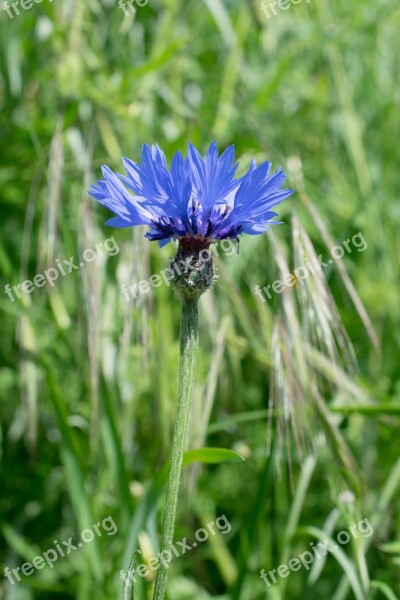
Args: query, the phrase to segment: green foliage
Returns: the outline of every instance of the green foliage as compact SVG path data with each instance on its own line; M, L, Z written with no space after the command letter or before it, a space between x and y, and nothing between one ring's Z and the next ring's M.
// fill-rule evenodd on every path
M0 246L2 332L0 382L2 422L1 429L0 564L15 569L70 537L77 542L81 532L111 516L119 530L111 536L104 532L76 551L10 585L4 576L0 583L0 595L7 600L108 600L122 597L121 570L127 571L136 549L143 563L159 551L165 477L176 405L180 302L173 289L164 284L127 302L120 285L132 286L165 268L176 249L148 243L142 231L112 230L103 226L108 214L85 194L105 162L119 172L122 155L138 159L142 143L158 142L169 156L192 140L203 151L214 138L221 147L234 143L243 170L254 156L284 166L297 193L279 209L284 224L266 236L241 238L240 253L217 257L218 283L200 299L200 347L188 444L190 463L184 474L175 539L193 542L196 531L224 514L232 526L228 534L219 533L173 561L169 571L169 597L175 600L216 598L220 600L362 599L399 598L400 481L399 290L399 56L400 9L397 0L303 1L267 20L258 1L208 0L151 0L126 16L113 0L44 0L10 19L0 5L0 176L2 227ZM333 537L365 517L373 524L374 535L353 537L340 551L267 587L259 576L310 549L310 543ZM332 249L360 232L368 244L365 250L353 249L315 276L261 301L254 293L302 265L306 255L329 257ZM15 286L72 257L77 265L86 250L114 236L119 252L106 252L54 282L10 298L3 286ZM150 599L155 572L135 584L135 600Z

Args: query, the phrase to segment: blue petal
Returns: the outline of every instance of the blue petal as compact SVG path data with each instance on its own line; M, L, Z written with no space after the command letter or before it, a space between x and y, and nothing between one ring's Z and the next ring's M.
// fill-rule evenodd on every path
M230 146L219 157L217 143L212 141L203 158L193 145L189 144L187 159L178 152L174 153L169 170L164 152L156 145L143 145L140 164L123 157L126 175L117 175L104 165L102 169L104 178L91 187L89 192L97 201L111 210L115 216L107 221L108 225L116 227L147 225L151 227L146 236L152 240L158 240L163 246L174 238L197 235L210 239L234 238L243 233L254 235L261 233L277 222L273 220L276 214L270 209L291 195L294 191L281 189L286 178L281 168L271 175L271 163L267 161L258 166L253 159L246 174L240 178L234 178L238 166L234 161L234 147Z
M132 223L118 216L112 218L105 222L105 226L106 225L117 228L121 228L128 227L132 226Z

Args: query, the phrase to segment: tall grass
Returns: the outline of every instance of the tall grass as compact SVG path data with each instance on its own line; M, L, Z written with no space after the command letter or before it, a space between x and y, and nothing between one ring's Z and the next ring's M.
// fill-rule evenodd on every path
M266 21L258 2L153 0L127 18L113 1L37 3L11 20L0 10L0 87L2 231L0 261L4 284L13 286L70 257L114 235L121 252L105 256L13 302L2 292L1 399L1 564L16 568L54 545L52 540L67 540L111 514L119 530L114 536L98 536L89 545L12 586L0 581L0 595L7 600L121 598L120 569L127 570L136 548L146 557L158 552L165 470L174 418L177 381L179 302L166 284L128 303L119 290L165 268L174 248L159 249L142 238L142 233L104 228L107 214L85 195L104 162L118 169L121 154L137 158L142 143L158 141L169 155L192 141L202 149L215 137L221 147L234 142L244 169L253 155L287 167L298 193L279 211L285 224L268 236L241 239L239 256L220 256L218 285L200 301L200 347L189 448L207 446L234 449L247 459L241 463L199 464L188 466L182 491L176 538L192 540L197 528L225 513L233 527L228 536L220 535L172 562L168 595L175 600L214 598L244 600L307 598L399 598L399 554L399 328L398 90L399 54L396 50L400 13L396 0L300 3ZM267 589L260 577L260 569L271 570L308 549L310 541L330 536L365 517L374 525L374 535L360 543L355 540L309 572L303 569ZM302 263L302 252L322 254L361 231L369 246L362 254L354 251L316 277L263 303L254 294L255 285L265 286ZM134 595L140 600L150 598L154 576L139 580ZM342 502L346 489L355 494L352 504Z

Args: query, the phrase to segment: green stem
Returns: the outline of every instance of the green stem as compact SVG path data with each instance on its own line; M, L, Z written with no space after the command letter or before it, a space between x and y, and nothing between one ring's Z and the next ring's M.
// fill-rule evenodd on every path
M173 541L183 458L184 448L190 412L191 394L197 356L198 340L198 298L194 299L182 299L182 307L180 343L179 378L179 389L178 402L172 446L170 470L166 493L166 498L161 546L161 552L170 551ZM163 600L165 595L167 580L167 568L161 563L158 570L155 585L153 600Z

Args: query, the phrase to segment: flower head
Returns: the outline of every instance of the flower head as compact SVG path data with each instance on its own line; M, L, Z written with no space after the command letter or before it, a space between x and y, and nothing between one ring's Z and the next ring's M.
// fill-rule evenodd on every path
M217 145L213 141L203 158L190 143L187 157L183 158L180 152L176 152L168 169L165 155L157 145L150 147L144 144L140 164L126 158L122 159L127 175L116 175L106 165L102 168L104 179L93 185L89 193L115 214L106 224L116 227L146 225L151 228L145 235L151 240L158 240L161 247L173 239L179 239L178 251L175 258L170 261L170 280L184 299L196 299L213 284L216 278L211 254L208 249L213 241L229 238L236 239L243 233L254 235L262 233L273 223L276 215L271 209L291 194L293 190L281 190L285 175L281 168L270 175L271 164L265 161L258 168L254 159L244 177L234 178L238 164L234 164L234 149L232 145L219 156Z
M212 241L227 238L236 239L242 233L254 235L264 232L274 221L276 214L272 208L292 194L293 190L281 189L286 176L281 168L270 175L271 163L267 161L258 166L254 159L244 177L234 178L238 163L234 164L234 147L230 146L219 157L217 145L213 141L203 158L190 143L187 157L183 158L180 152L176 152L168 169L165 155L157 145L143 146L140 164L126 158L122 159L127 175L117 175L106 166L102 168L104 178L88 191L96 200L111 210L116 216L107 221L107 225L118 227L146 225L151 228L145 235L151 240L158 240L161 247L173 239L207 248Z

